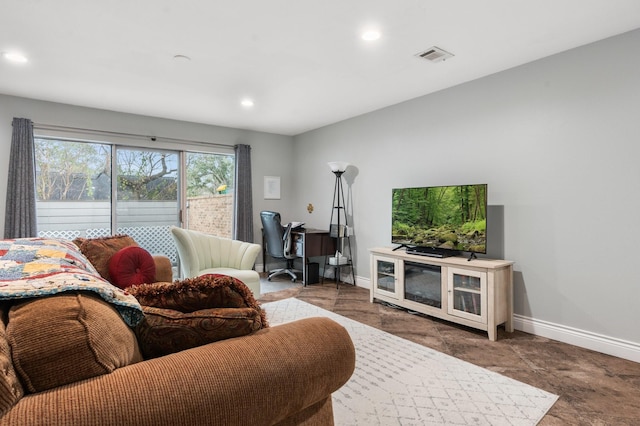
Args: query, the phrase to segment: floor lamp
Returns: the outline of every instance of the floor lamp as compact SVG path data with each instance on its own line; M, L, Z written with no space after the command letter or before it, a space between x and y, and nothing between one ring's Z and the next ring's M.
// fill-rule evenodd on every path
M348 162L329 162L328 165L336 177L334 189L333 202L330 223L330 237L336 238L336 246L338 251L335 256L327 258L329 262L325 261L325 266L334 267L335 271L336 284L339 285L340 281L340 271L341 267L351 267L353 283L355 286L355 276L352 264L348 223L342 180L342 176L349 164ZM346 237L348 255L343 257L345 247L344 242ZM334 214L336 219L334 223Z

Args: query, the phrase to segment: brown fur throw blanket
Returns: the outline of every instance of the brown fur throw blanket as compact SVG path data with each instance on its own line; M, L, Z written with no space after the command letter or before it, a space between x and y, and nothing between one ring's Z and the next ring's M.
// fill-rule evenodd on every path
M268 326L265 313L247 286L238 279L223 275L212 274L166 283L143 284L129 287L126 291L134 296L142 305L145 318L135 329L143 355L147 358L159 356L219 340L248 334Z

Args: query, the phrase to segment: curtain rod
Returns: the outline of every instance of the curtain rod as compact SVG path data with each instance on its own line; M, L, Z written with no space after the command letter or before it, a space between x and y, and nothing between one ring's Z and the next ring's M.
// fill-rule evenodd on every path
M108 136L131 137L145 139L153 141L178 142L182 142L191 144L212 147L234 148L235 145L217 143L213 143L193 140L158 136L144 135L129 133L92 129L71 127L38 123L33 123L34 129L60 131L64 131L74 133L91 133Z

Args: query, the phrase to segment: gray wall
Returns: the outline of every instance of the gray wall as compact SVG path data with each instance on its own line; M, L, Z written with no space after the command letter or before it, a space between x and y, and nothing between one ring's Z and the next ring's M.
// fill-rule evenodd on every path
M292 168L287 165L294 163L293 152L293 137L214 126L121 113L8 96L0 95L0 217L4 217L6 198L7 172L9 160L13 117L31 118L35 123L143 135L153 135L158 137L158 141L154 143L147 139L125 138L111 137L117 142L153 148L182 148L171 143L162 141L161 137L233 145L241 143L251 145L252 151L253 208L255 212L269 208L288 211L292 198L293 189ZM263 177L265 176L282 176L281 200L263 200ZM257 212L254 216L254 235L256 243L261 241L260 232L261 226ZM0 223L0 230L4 236L4 218ZM192 146L193 149L202 150L201 146Z
M572 328L639 344L638 305L640 298L640 280L636 266L640 236L640 78L640 29L433 94L296 136L295 174L298 179L294 199L294 212L308 222L326 228L329 220L334 178L325 162L344 159L355 165L344 174L350 185L357 249L357 276L369 277L369 247L390 246L391 189L395 187L452 184L489 183L489 201L504 217L502 256L515 262L515 313L562 327L568 332ZM317 209L309 216L304 207L312 201Z

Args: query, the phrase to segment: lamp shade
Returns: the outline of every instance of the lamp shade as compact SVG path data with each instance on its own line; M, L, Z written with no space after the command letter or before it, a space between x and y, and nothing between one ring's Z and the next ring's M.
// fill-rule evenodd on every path
M350 164L349 162L339 161L335 161L337 162L329 162L327 163L330 168L332 172L344 172L346 169Z

